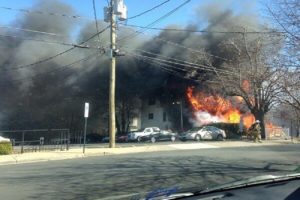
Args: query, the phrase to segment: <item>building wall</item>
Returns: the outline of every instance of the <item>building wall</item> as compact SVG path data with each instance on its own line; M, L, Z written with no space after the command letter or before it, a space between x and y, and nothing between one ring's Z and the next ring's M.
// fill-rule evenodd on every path
M171 121L170 123L168 114L164 108L161 104L159 100L155 99L149 99L144 101L143 101L142 105L141 114L141 127L145 128L146 127L150 127L154 126L164 130L169 129L172 127Z

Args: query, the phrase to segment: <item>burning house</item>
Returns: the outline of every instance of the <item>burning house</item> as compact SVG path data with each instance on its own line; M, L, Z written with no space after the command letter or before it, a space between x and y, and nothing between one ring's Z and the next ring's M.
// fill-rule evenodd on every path
M157 126L163 129L184 130L192 127L214 122L219 122L243 124L247 129L255 119L250 112L242 98L235 94L222 94L223 88L219 87L218 90L212 90L209 81L217 79L217 75L211 67L212 66L229 81L236 81L236 72L240 72L240 68L233 68L234 62L224 63L229 60L233 61L241 58L234 57L235 50L230 46L238 34L231 34L225 32L245 30L236 27L243 26L261 30L261 26L255 17L246 15L216 6L211 6L195 13L195 22L184 27L173 25L168 28L190 30L179 32L163 30L153 37L143 36L128 38L128 36L136 31L120 25L118 35L127 39L119 41L120 49L127 53L122 57L118 57L116 81L116 107L117 129L124 133L129 130L134 130L147 126ZM25 33L15 30L12 35L31 37L32 41L27 41L16 38L8 38L1 40L1 45L5 50L0 61L3 68L13 68L30 63L39 63L21 68L16 72L12 70L6 70L1 75L2 83L0 87L2 100L0 104L1 113L6 113L2 117L2 129L38 128L51 127L62 128L69 127L72 131L81 129L82 120L81 111L84 101L89 101L92 107L88 130L106 135L108 127L108 113L109 57L105 55L99 55L98 49L85 49L70 47L69 51L65 46L36 43L34 39L56 40L49 36L42 36L37 33ZM17 20L13 22L22 28L30 28L46 32L57 32L66 36L65 40L76 43L85 42L86 46L94 47L99 42L97 37L87 41L97 31L94 23L86 23L80 27L70 19L57 17L39 16L33 13L27 13L20 16L22 20ZM72 15L77 14L72 8L57 1L46 1L33 6L33 10L55 11ZM249 78L246 73L250 68L248 59L242 62L238 66L244 67L243 76L238 82ZM104 45L109 39L109 33L105 31L99 36ZM241 83L245 91L250 93L251 86L250 82L245 81ZM104 30L107 24L99 20L99 28ZM192 31L204 28L208 32L202 33ZM221 30L225 33L215 33L214 30ZM12 32L2 30L4 35ZM249 41L256 41L251 35ZM200 24L208 25L202 28ZM199 23L204 19L206 23ZM78 34L74 36L74 29Z

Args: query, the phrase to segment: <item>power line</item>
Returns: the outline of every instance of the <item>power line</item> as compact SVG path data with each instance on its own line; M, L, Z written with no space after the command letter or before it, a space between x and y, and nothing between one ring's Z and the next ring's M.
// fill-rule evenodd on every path
M187 0L181 4L167 13L157 19L146 26L146 27L150 27L154 25L165 18L169 16L185 5L191 1L192 0ZM124 37L117 41L119 42L125 39L130 38L136 37L138 35L142 33L147 29L143 28L143 29L139 31L136 31L132 34L128 35Z
M53 16L64 17L72 19L79 19L92 20L91 18L83 16L75 15L71 15L60 13L49 12L38 10L21 9L19 9L8 7L0 6L0 9L5 9L5 10L21 12L27 14L37 14L42 15Z
M131 53L131 54L135 56L140 57L147 59L158 61L171 64L178 65L195 69L205 70L207 71L216 72L229 75L238 75L234 73L229 71L218 69L216 69L213 67L202 65L197 64L195 63L191 64L187 64L176 62L166 60L158 58L155 58L143 55Z
M97 13L95 4L95 0L92 0L93 7L94 17L96 29L97 32L99 32L99 28L97 18ZM98 39L98 40L100 44L100 37L98 33L98 37L97 35Z
M167 0L149 9L138 14L127 18L128 19L133 19L141 16L158 8L170 1L171 0Z
M138 28L154 30L167 31L187 32L196 33L212 33L229 34L283 34L286 32L276 31L245 31L247 32L241 31L219 31L201 30L186 29L168 28L150 27L137 25L129 24L125 24L123 23L119 25L123 25L125 26Z
M30 64L24 65L13 67L8 67L2 69L6 71L11 70L16 70L24 68L30 67L46 62L62 55L73 50L74 49L79 47L90 40L97 36L97 35L102 33L107 30L110 26L109 24L108 26L103 29L100 31L94 34L84 41L80 43L79 44L79 45L72 45L74 46L70 48L57 54L39 61L35 62Z
M41 39L33 38L24 37L16 35L6 35L0 34L0 37L5 37L17 39L24 41L29 40L27 41L32 41L44 43L51 44L56 44L66 46L71 46L79 48L90 49L100 49L100 47L92 47L88 45L83 46L83 45L71 43L59 41L53 41Z
M196 49L191 48L178 43L177 43L167 40L157 37L154 37L155 40L158 40L164 42L173 46L179 47L190 51L192 52L201 53L199 54L204 54L204 53L204 52L200 51ZM226 61L232 62L232 60L218 56L207 52L205 52L205 53L206 54L212 57L213 57ZM144 34L147 34L143 32L141 32Z
M83 61L84 61L88 60L97 55L99 54L97 53L93 53L95 54L92 54L86 57L75 61L69 64L62 66L59 67L53 70L44 72L38 73L33 76L20 79L16 79L10 80L10 82L9 83L12 84L12 82L22 82L27 80L31 80L39 77L42 75L53 73L61 72L66 70L71 69L68 67L70 67ZM6 84L0 84L2 86ZM8 83L9 82L6 82L4 83Z
M14 27L10 26L0 26L0 28L11 29L22 31L36 33L49 35L53 36L66 37L68 37L60 34L48 32L41 31L29 29L23 28Z
M186 65L186 64L190 66L197 66L203 68L207 68L211 69L216 70L216 69L216 68L212 66L206 65L190 62L183 60L178 59L166 56L159 54L158 54L151 52L139 49L133 49L135 50L133 51L138 51L148 54L161 57L169 60L162 60L165 61L170 62L170 60L174 60L173 61L177 62L181 62ZM231 71L221 69L217 69L218 70L223 72L234 73ZM130 48L128 47L124 46L122 46L124 47L128 49L129 49L134 50ZM236 69L231 67L229 67L234 70ZM180 63L175 63L178 64L182 64ZM174 62L172 63L175 64Z
M161 66L158 68L172 75L174 75L180 78L185 79L191 80L197 82L199 81L191 78L189 78L187 77L179 74L178 71L173 70L168 68L165 68L164 66L172 68L173 66L163 63L160 63L156 61L154 61L148 62L151 61L143 58L136 57L136 58L145 62L153 66L157 67L157 65ZM155 63L156 65L153 64Z
M49 44L57 44L67 46L75 46L75 44L63 42L56 41L52 41L41 39L31 38L25 37L14 35L8 35L0 34L0 37L5 37L17 39L23 40L34 41L41 42Z

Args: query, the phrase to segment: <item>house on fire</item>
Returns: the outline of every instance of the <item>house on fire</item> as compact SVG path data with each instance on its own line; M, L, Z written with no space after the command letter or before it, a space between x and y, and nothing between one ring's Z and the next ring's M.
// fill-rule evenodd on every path
M174 101L164 102L159 98L151 97L146 98L140 98L140 108L136 110L138 114L132 118L130 125L130 131L134 131L146 127L150 127L154 126L164 130L181 131L180 123L182 113L183 115L184 128L190 128L191 124L189 124L188 119L187 113L188 109L188 103L184 101L178 102ZM300 128L300 123L293 118L288 117L289 115L284 111L272 110L265 116L266 132L267 139L288 138L299 136ZM184 105L180 105L181 102Z

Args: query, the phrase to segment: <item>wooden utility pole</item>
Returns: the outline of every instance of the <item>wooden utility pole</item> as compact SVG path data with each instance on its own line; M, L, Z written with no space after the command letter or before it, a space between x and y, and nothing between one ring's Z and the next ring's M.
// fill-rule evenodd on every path
M114 11L114 1L112 0L110 2L110 25L111 23L110 30L110 34L111 50L110 54L111 58L110 77L109 101L109 147L114 149L115 145L115 124L116 126L115 117L115 87L116 67L116 59L115 55L116 45L116 17Z

